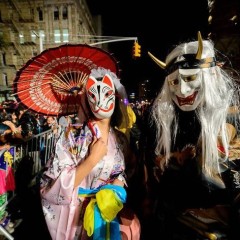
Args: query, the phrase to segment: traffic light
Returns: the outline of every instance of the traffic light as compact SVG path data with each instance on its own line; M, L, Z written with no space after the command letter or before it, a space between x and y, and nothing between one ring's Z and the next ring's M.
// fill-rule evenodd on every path
M134 58L141 57L141 47L137 41L135 41L133 47L133 56Z

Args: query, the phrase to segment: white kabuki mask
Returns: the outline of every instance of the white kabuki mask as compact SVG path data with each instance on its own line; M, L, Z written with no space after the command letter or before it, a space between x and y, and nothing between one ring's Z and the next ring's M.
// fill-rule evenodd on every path
M110 75L106 74L100 79L102 80L98 80L92 76L89 77L86 83L86 93L87 97L91 110L96 118L100 119L109 118L111 117L114 111L115 105L115 88L113 82L113 81Z
M148 53L152 60L168 73L166 79L168 83L170 95L172 99L179 108L184 111L192 111L196 109L202 102L204 97L203 80L203 69L208 69L216 66L216 62L214 50L211 46L209 46L210 41L203 41L200 32L198 32L198 41L195 41L181 44L178 46L167 56L166 63L161 61L152 54L150 52Z
M202 78L201 74L200 69L177 69L177 70L167 76L167 80L169 85L170 94L172 99L176 104L182 111L192 111L196 109L199 105L203 99L202 82Z

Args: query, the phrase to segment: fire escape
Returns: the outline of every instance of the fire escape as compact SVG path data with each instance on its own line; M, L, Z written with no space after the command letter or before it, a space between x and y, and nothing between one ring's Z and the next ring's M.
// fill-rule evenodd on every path
M19 64L24 64L29 59L29 55L26 50L26 46L20 42L20 35L23 33L30 33L31 29L30 28L30 22L32 26L34 22L34 16L33 14L27 18L23 14L18 2L19 1L13 0L7 0L8 4L12 7L14 16L10 19L10 23L15 34L15 41L11 42L19 57L20 60L21 58L21 63ZM27 0L29 7L30 10L31 8L31 2Z

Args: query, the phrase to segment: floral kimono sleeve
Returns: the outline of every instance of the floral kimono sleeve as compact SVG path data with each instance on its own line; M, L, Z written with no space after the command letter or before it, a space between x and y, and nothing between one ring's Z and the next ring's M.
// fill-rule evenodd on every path
M43 198L54 204L68 204L71 202L74 189L75 173L75 169L77 165L76 160L76 156L70 152L66 146L66 141L63 136L56 144L56 150L53 158L49 161L48 165L47 170L43 173L41 181L41 194Z

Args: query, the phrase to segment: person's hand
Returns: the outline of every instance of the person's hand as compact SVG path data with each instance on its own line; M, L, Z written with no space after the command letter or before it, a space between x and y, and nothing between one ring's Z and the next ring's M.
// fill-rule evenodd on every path
M8 144L7 144L0 146L0 150L8 150L12 147Z
M8 120L6 121L5 121L2 123L10 127L13 132L17 131L16 130L16 127L13 122L12 122Z
M92 142L90 145L89 151L90 149L89 156L89 160L94 166L106 155L108 150L107 147L107 145L103 140L101 136L98 140L95 135Z
M88 149L89 150L89 154L87 158L78 165L76 169L75 180L74 187L77 187L82 181L92 170L96 165L107 153L107 145L103 140L102 138L97 139L94 135L93 140Z

